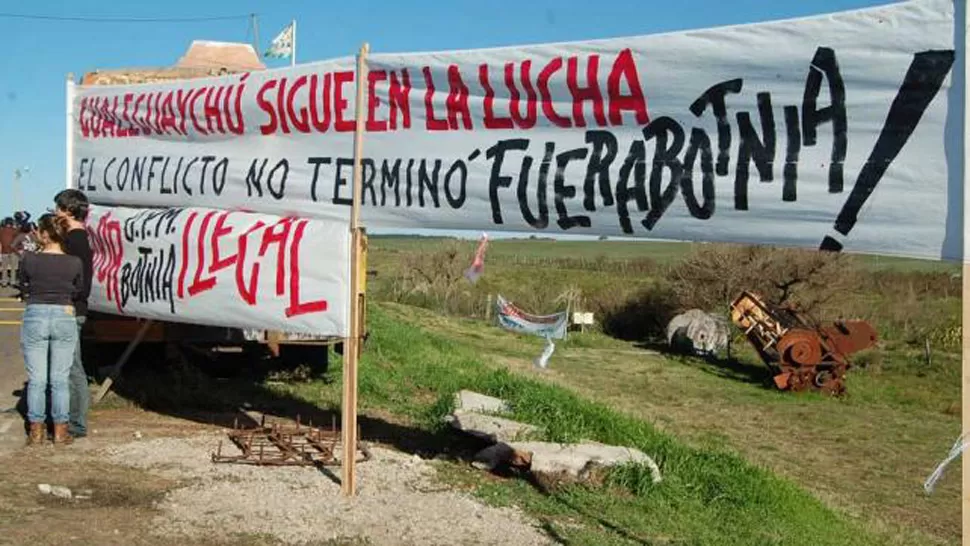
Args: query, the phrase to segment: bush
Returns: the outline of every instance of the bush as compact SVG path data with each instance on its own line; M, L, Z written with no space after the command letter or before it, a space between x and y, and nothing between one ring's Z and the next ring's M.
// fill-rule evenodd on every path
M529 313L544 314L570 309L594 312L599 328L608 335L629 341L659 341L665 339L666 324L678 313L694 308L726 315L729 303L746 289L757 292L771 304L794 303L808 315L826 321L841 318L870 320L883 340L921 348L928 337L935 350L958 350L953 327L960 326L960 278L951 273L900 269L868 269L865 262L851 255L804 250L717 244L692 245L692 252L668 266L646 256L617 258L604 254L594 257L564 254L548 256L494 252L488 256L485 275L474 285L462 276L474 256L476 242L441 239L433 244L390 251L372 264L381 272L367 287L372 299L417 306L452 315L484 318L487 296L501 294Z
M859 286L857 270L850 258L845 254L796 249L730 245L699 245L683 260L671 268L667 276L671 282L682 309L697 308L711 312L726 312L730 302L745 290L756 292L769 303L778 304L795 303L807 313L813 313L836 298L854 290Z
M472 298L471 285L462 277L470 262L469 253L460 242L452 240L444 243L439 250L427 252L413 252L400 255L400 265L396 272L388 295L390 300L458 314L469 312L468 306L479 300Z

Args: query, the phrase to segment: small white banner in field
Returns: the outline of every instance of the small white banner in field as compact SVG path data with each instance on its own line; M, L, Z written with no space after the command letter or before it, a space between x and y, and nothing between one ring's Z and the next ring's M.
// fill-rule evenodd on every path
M573 315L573 324L586 326L594 324L594 317L593 313L589 312L574 312Z
M139 317L216 326L271 330L326 336L347 337L349 330L348 312L350 236L347 224L321 220L199 208L140 209L94 206L86 226L94 253L94 273L90 304L95 311Z

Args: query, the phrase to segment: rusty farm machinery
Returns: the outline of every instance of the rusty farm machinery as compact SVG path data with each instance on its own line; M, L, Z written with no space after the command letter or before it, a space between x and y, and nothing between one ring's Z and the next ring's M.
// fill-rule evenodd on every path
M845 389L844 377L850 364L848 356L873 346L877 340L877 333L869 323L860 320L842 321L821 324L792 307L769 304L755 293L745 291L731 303L730 312L733 323L742 330L747 339L774 374L773 379L777 388L796 392L813 390L835 395L841 395Z

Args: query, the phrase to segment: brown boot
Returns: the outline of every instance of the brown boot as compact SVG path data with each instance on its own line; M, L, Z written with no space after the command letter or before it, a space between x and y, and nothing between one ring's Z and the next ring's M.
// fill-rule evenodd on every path
M54 425L53 443L56 445L67 445L73 443L73 438L68 431L68 423L60 423Z
M27 446L33 446L42 445L45 441L46 432L45 429L45 424L42 422L31 422L29 425L29 434L27 440Z

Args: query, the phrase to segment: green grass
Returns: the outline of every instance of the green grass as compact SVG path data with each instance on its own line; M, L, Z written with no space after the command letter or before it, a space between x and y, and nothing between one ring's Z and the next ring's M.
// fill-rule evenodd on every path
M363 354L359 377L360 399L365 411L403 415L412 425L431 432L440 431L442 418L450 409L451 394L461 389L472 389L510 400L515 418L543 426L549 440L564 441L586 439L636 447L653 456L661 466L665 481L653 486L646 469L631 467L610 474L607 485L598 487L572 486L543 493L519 479L495 480L459 467L447 467L442 471L451 481L465 483L479 496L491 502L521 506L566 540L586 544L704 544L731 545L782 544L891 544L890 536L868 530L859 521L832 510L796 485L725 450L692 448L643 420L581 396L571 390L487 364L480 351L412 323L375 305L368 314L372 335ZM277 387L319 404L335 404L339 386L315 383ZM339 374L339 363L331 373Z
M867 368L855 367L850 373L847 396L841 400L813 394L794 395L763 386L768 371L745 343L734 345L734 362L712 362L649 351L596 333L576 334L558 344L549 371L533 372L530 362L542 349L542 340L512 335L497 328L484 326L481 321L443 317L432 312L387 304L384 309L399 321L411 321L476 353L489 364L569 388L583 396L651 423L700 449L730 450L791 480L837 509L854 514L865 514L866 527L874 531L894 526L908 538L900 544L956 543L960 535L960 468L952 466L932 497L923 496L921 484L960 433L960 354L939 350L928 367L920 350L895 347L874 351Z
M588 399L650 423L697 448L730 451L791 481L835 509L862 518L867 531L899 533L899 544L954 544L960 535L959 466L952 466L932 497L923 496L921 484L960 433L960 298L959 265L867 256L851 257L861 276L856 286L834 300L819 318L862 318L870 321L878 330L882 346L857 358L858 365L849 376L849 395L838 401L815 395L795 396L762 386L768 371L743 339L735 346L735 361L715 363L654 352L592 332L559 344L551 370L539 376L532 372L530 362L541 350L541 340L517 337L482 325L487 294L502 294L533 313L562 310L560 295L577 290L601 323L645 289L655 294L666 265L674 265L692 246L678 243L585 242L534 240L492 241L486 261L486 274L473 286L459 276L475 248L474 240L457 244L458 263L444 264L460 273L435 279L434 288L450 290L446 299L427 298L423 293L393 292L404 271L427 266L427 253L455 244L418 239L380 239L372 244L371 265L380 273L367 288L372 300L400 302L409 306L387 305L383 308L397 320L421 324L422 328L471 350L485 364L565 387ZM658 307L637 305L625 317L627 334L645 333ZM924 354L924 343L929 340L933 356L928 363ZM639 267L647 256L655 266Z

